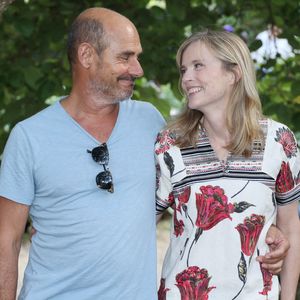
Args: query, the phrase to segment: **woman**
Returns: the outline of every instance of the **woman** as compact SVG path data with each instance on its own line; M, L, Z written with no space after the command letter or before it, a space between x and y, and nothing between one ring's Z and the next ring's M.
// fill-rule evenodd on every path
M233 33L207 31L193 34L180 47L177 54L177 62L180 72L180 86L187 99L187 109L158 136L156 147L157 171L157 209L159 214L171 206L174 210L169 248L165 257L159 294L159 299L219 299L278 299L279 291L278 279L261 266L256 257L267 252L268 248L265 242L265 236L272 223L277 222L277 225L290 241L291 245L281 273L281 300L295 299L300 266L300 226L297 211L298 200L300 196L300 155L294 135L286 126L262 116L260 100L255 85L255 71L248 48L242 40Z

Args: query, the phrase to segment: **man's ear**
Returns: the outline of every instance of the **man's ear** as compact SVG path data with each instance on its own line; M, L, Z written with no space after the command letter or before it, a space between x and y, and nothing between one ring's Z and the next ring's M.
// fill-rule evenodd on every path
M94 52L94 50L92 46L88 43L81 43L78 48L77 53L79 63L85 68L89 68L91 66L93 58Z

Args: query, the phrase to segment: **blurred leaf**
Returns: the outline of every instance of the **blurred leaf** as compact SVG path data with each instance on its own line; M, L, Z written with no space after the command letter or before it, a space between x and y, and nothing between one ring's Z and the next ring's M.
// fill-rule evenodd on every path
M294 35L294 37L295 41L299 44L297 45L300 46L300 36L296 35Z
M299 81L295 81L292 83L291 90L294 96L295 95L299 95L300 97L300 79Z
M178 1L174 0L166 0L166 6L167 10L171 16L178 20L184 20L186 16L185 5L183 5L189 2L187 1L182 2L180 8L178 6Z
M30 86L30 87L35 88L36 83L43 75L40 69L33 66L30 66L26 69L22 71L24 71L24 75L26 83Z
M27 38L30 37L33 32L34 28L34 22L33 24L32 20L20 19L21 20L17 20L15 24L16 28L16 30L20 32L23 36Z
M258 39L257 39L253 41L249 46L250 51L255 51L261 47L262 45L262 41Z
M275 66L277 62L277 60L275 59L268 59L266 63L264 65L265 68L268 69ZM271 72L274 70L269 70L269 72Z
M300 96L298 96L295 98L294 99L295 104L296 104L300 105ZM297 120L298 122L300 121L298 120Z

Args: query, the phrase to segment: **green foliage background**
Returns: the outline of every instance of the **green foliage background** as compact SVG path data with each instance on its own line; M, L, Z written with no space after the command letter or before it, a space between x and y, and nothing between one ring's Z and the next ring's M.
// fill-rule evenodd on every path
M65 47L67 30L73 19L86 8L94 6L102 6L113 9L129 17L136 25L140 33L144 52L141 60L146 76L138 81L134 97L151 102L168 118L172 107L181 107L181 97L177 89L178 75L175 64L175 56L178 45L189 33L205 27L218 29L227 24L234 26L236 34L245 31L249 34L249 47L254 42L255 36L266 28L268 24L275 24L284 30L280 37L288 38L290 44L296 49L300 49L299 33L300 1L274 0L255 0L251 1L241 0L224 1L214 0L207 1L197 0L171 0L161 1L137 0L133 1L115 0L98 1L86 0L77 1L69 0L60 1L56 0L17 0L7 7L0 20L0 153L1 153L9 132L15 123L33 114L46 106L45 100L54 95L58 96L68 94L71 84L69 68L67 61ZM299 53L284 62L282 59L270 60L258 68L258 85L266 114L290 126L292 130L300 133L300 57Z

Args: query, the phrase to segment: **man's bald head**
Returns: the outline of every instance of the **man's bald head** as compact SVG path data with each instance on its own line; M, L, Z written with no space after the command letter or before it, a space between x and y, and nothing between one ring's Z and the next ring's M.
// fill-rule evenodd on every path
M136 31L135 27L131 21L124 16L116 12L109 9L103 8L89 8L81 13L75 20L71 26L70 31L68 36L67 49L68 58L71 65L76 63L77 59L77 49L80 44L85 42L91 44L95 49L100 58L102 53L109 45L109 41L110 37L116 32L121 30L126 27L130 26Z
M130 20L124 16L112 10L106 8L94 7L96 8L91 8L87 9L80 14L77 18L78 19L96 19L109 29L114 29L111 27L120 26L117 24L122 24L122 23L126 24L130 23L134 26Z

